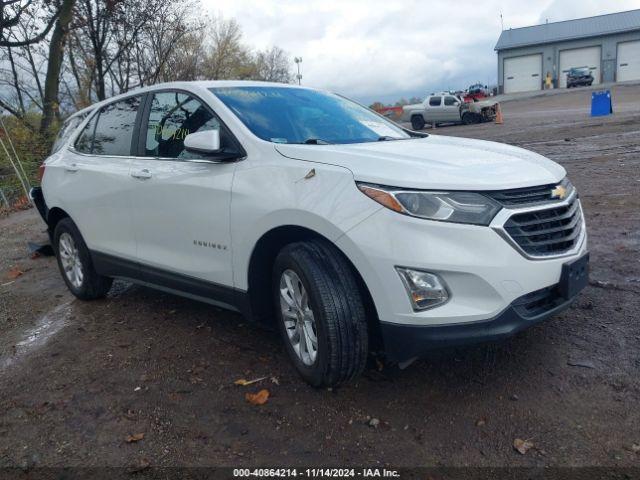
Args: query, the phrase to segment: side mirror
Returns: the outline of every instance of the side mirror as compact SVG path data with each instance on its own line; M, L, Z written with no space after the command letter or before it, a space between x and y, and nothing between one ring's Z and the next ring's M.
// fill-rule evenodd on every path
M221 149L220 142L220 129L213 129L215 130L210 130L192 133L187 135L184 139L184 146L187 151L204 154L210 154L219 153Z
M460 104L460 102L459 101L455 101L454 104L454 106L459 106Z

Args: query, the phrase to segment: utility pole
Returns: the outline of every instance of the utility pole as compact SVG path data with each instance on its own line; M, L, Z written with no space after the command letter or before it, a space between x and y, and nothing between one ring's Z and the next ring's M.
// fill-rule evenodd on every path
M297 73L296 77L298 81L298 84L301 85L301 82L302 76L300 72L300 63L302 63L302 58L300 57L295 57L294 60L297 66Z

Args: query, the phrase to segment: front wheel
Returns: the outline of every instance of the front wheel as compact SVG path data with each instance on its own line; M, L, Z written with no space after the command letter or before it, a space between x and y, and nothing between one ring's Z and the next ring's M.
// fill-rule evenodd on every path
M419 115L415 115L411 117L411 123L413 130L421 130L423 129L425 125L425 121L423 117Z
M280 332L289 356L300 375L310 384L317 387L334 386L354 378L362 372L366 363L368 351L368 335L364 304L353 273L349 265L340 252L324 241L313 240L291 244L285 247L276 258L273 273L274 298Z
M462 117L462 121L465 125L481 123L482 119L482 115L472 112L465 112Z
M90 300L104 297L110 289L113 279L97 274L92 264L90 253L75 223L69 218L63 218L55 227L53 238L53 242L59 268L66 285L75 296L83 300Z

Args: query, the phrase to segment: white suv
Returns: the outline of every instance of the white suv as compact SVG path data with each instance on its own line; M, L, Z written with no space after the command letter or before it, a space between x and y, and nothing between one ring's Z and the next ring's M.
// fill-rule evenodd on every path
M537 154L502 144L411 132L343 97L317 90L282 84L213 81L164 84L145 88L101 102L68 118L45 165L41 188L31 194L47 224L63 278L74 295L85 300L106 296L113 278L121 278L233 309L256 321L277 323L293 363L304 379L315 386L339 384L362 372L370 352L383 352L387 359L403 366L434 347L501 339L565 309L587 282L588 259L585 224L578 195L561 166Z

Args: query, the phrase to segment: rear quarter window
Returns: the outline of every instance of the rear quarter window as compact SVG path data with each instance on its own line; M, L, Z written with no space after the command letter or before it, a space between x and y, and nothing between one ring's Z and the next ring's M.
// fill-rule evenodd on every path
M75 148L78 152L90 154L92 150L93 138L94 133L98 114L95 114L89 121L82 131L75 143Z
M52 154L60 150L76 130L77 128L82 122L86 117L88 113L83 114L74 116L68 119L63 123L54 143L51 152Z

